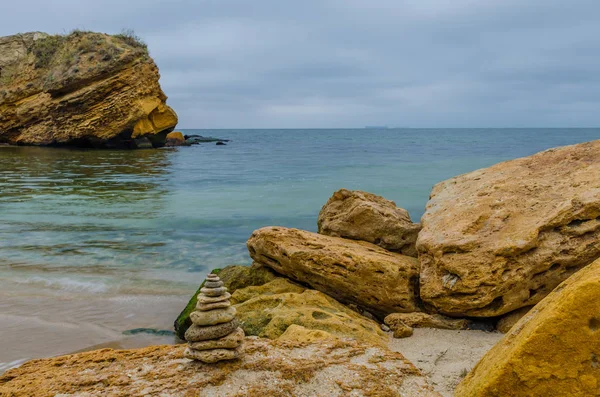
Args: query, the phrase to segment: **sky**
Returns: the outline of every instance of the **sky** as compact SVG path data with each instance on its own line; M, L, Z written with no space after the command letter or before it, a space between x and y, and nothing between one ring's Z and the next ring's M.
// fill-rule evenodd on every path
M29 31L64 33L77 29L116 33L131 28L146 41L161 73L161 85L179 116L181 128L337 128L385 125L392 127L599 127L600 121L600 2L596 0L304 0L300 1L272 0L51 0L14 1L0 13L0 36Z

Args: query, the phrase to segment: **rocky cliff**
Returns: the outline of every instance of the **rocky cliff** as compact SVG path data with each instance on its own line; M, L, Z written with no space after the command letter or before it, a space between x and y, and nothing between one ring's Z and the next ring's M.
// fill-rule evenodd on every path
M146 45L131 33L115 35L76 31L68 35L50 35L38 32L21 34L0 38L0 142L25 145L72 145L94 147L135 147L143 145L163 146L166 134L177 124L177 115L166 103L167 97L160 88L158 68L150 57Z

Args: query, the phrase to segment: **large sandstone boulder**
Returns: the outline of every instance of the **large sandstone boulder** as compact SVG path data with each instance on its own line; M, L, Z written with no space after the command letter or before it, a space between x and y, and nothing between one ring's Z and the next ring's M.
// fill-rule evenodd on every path
M307 284L341 302L355 304L381 317L394 312L411 312L417 310L417 294L419 267L415 258L387 251L373 244L322 235L305 231L280 227L265 227L254 232L247 243L250 255L255 261L271 268L277 272L299 282Z
M177 115L166 103L167 98L160 87L158 69L150 57L146 46L132 34L111 35L77 31L67 35L53 36L38 32L22 34L0 38L0 142L28 145L66 145L134 147L146 137L156 146L164 144L164 137L177 123Z
M375 194L361 191L352 191L341 189L334 193L320 211L318 219L318 230L320 234L370 242L390 251L398 252L407 255L417 257L415 244L421 226L412 222L409 213L404 209L397 207L395 203Z
M417 243L421 268L421 299L440 312L448 315L485 317L501 315L519 308L536 304L563 280L600 256L600 140L545 151L532 156L505 162L450 179L435 186L422 221L422 228Z
M398 353L352 340L320 340L297 343L293 340L277 341L247 338L244 358L216 364L204 364L183 358L184 346L156 346L132 350L118 350L106 349L47 359L33 360L0 376L0 395L16 397L45 396L207 396L216 397L249 396L388 396L439 397L417 368Z
M381 331L378 323L363 316L339 303L332 298L318 291L303 288L281 277L261 286L249 287L236 291L233 295L231 300L237 311L237 316L242 322L241 326L247 334L276 339L282 336L292 324L298 325L310 330L319 330L338 337L348 337L378 345L385 345L388 339L385 333Z
M488 352L457 388L456 397L488 396L493 397L516 396L531 397L564 396L600 396L600 259L566 280L513 326L503 339Z

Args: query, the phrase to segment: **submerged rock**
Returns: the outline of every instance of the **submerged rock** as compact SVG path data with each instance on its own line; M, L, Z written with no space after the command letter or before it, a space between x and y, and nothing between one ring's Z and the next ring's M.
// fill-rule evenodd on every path
M401 355L382 348L351 340L320 340L300 343L293 340L271 341L264 339L249 339L246 343L245 355L238 360L209 364L183 359L185 346L156 346L132 350L118 350L106 349L47 359L33 360L0 376L0 395L20 397L31 396L84 395L113 396L212 396L216 397L247 396L345 396L351 391L352 395L428 397L439 397L417 368Z
M150 57L145 44L131 34L111 35L97 33L76 31L68 35L50 35L38 32L21 34L0 38L0 62L2 69L0 76L0 142L24 145L70 145L96 147L112 147L135 148L140 138L147 137L154 146L161 146L167 133L177 124L177 115L166 103L167 97L160 88L158 68Z
M395 203L375 194L361 191L351 191L344 189L336 191L322 208L318 218L318 230L320 234L370 242L390 251L398 252L406 255L416 257L417 253L415 245L418 233L421 228L419 224L413 223L407 210L397 207Z
M495 397L512 396L519 397L574 396L597 396L600 390L600 259L579 271L557 287L554 291L538 304L517 323L511 329L481 360L456 389L456 397L486 396Z
M444 314L456 316L493 317L539 302L562 281L600 256L600 140L549 150L528 157L505 162L450 179L435 186L422 221L423 228L419 234L417 244L421 266L420 291L422 300Z
M344 303L354 304L380 317L395 312L411 312L417 310L417 294L419 265L415 258L387 251L375 245L365 242L327 236L300 230L280 227L266 227L254 231L247 244L251 256L255 261L271 268L277 272L299 282L305 283Z
M166 147L186 146L190 146L189 145L184 138L183 134L181 132L177 132L173 131L175 132L171 132L166 135L165 144Z

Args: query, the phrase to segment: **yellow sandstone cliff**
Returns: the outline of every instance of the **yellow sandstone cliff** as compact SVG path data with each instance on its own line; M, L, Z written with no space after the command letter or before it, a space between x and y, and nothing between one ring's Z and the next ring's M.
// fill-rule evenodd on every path
M131 33L116 35L76 31L68 35L48 35L40 32L22 34L0 38L0 142L28 145L64 145L124 147L137 147L136 142L162 146L167 133L173 130L177 122L177 115L166 103L167 97L160 88L158 68L150 57L146 45Z

